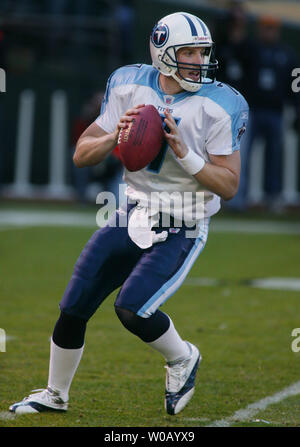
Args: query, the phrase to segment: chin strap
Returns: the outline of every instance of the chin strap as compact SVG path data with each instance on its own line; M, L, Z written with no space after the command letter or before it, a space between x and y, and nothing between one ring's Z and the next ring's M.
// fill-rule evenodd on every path
M171 75L179 84L184 90L191 92L195 92L199 91L202 86L202 84L201 83L197 83L189 82L181 78L175 73Z

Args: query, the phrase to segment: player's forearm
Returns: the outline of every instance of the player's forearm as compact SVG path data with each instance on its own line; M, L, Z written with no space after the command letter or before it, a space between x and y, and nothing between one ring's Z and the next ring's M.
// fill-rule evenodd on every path
M108 134L100 137L86 136L83 137L78 140L73 158L75 165L80 168L82 167L91 166L101 163L112 150L116 147L117 143L116 134Z
M239 184L239 176L234 172L227 168L220 166L215 165L211 163L205 163L204 167L197 173L194 176L198 182L209 190L220 196L223 200L229 200L233 198L237 192Z

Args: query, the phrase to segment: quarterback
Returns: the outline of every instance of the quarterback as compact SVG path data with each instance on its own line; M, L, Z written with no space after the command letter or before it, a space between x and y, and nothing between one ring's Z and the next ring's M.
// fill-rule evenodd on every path
M214 59L212 38L209 29L200 18L185 12L178 12L164 17L155 25L150 38L152 65L138 64L119 68L109 78L99 117L87 128L78 140L73 161L78 168L99 164L117 147L119 132L128 126L144 105L151 104L159 111L164 124L165 141L157 157L146 167L134 173L124 169L124 180L127 185L127 203L115 212L113 226L109 222L95 233L87 243L77 261L71 278L60 303L60 314L55 326L51 340L49 373L47 387L12 405L9 410L19 414L67 410L70 387L83 353L87 322L110 293L120 287L115 303L116 314L125 328L163 356L166 362L166 384L164 402L167 413L173 415L182 411L193 395L197 370L201 361L201 354L195 345L182 339L169 316L159 309L179 288L206 244L210 217L219 211L221 199L230 200L238 190L240 170L240 140L245 130L248 117L248 105L240 93L215 79L218 62ZM190 193L184 203L184 221L180 220L182 213L179 202L172 208L165 205L164 198L174 194ZM201 217L195 212L199 196L203 203L203 212ZM156 191L160 200L153 206L149 201ZM118 224L124 214L128 216L128 225L122 226ZM165 213L170 217L167 225L162 217ZM193 230L193 237L187 237L187 230Z

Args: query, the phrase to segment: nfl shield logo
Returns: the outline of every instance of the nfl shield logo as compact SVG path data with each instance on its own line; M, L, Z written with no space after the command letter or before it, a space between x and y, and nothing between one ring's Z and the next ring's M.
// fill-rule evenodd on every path
M170 95L166 95L162 98L164 98L164 102L168 105L171 105L173 103L174 99L174 97Z

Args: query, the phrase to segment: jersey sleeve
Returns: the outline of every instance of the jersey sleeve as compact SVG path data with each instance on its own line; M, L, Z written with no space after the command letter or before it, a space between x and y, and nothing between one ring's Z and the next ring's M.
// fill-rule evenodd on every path
M209 154L216 155L229 155L240 149L240 145L242 136L245 132L247 127L249 112L249 108L247 103L244 99L240 101L236 101L235 107L228 111L223 110L223 113L218 115L218 117L210 127L208 137L206 141L206 149Z
M129 107L130 92L128 88L122 84L122 77L118 71L112 73L107 82L105 94L102 103L100 113L95 122L98 126L102 128L106 133L111 133L115 130L120 118Z

